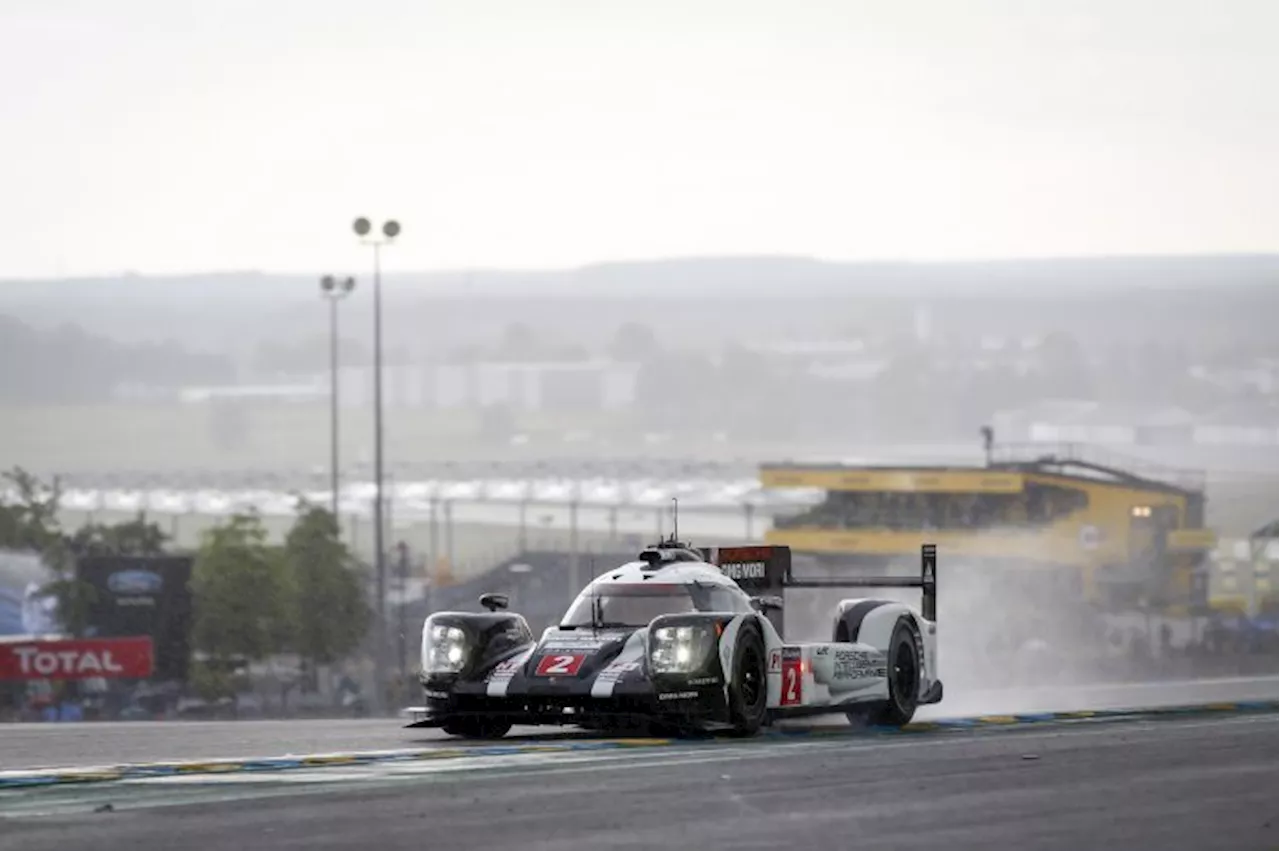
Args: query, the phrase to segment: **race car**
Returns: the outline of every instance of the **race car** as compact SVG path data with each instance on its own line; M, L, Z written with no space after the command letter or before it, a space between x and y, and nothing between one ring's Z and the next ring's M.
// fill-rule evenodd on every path
M536 639L524 617L508 612L504 595L486 594L479 599L487 613L437 612L427 617L422 628L420 680L425 691L425 706L412 709L413 727L441 727L446 733L471 738L499 738L516 725L573 725L593 730L681 734L701 732L750 736L776 720L796 716L841 713L861 723L895 726L907 725L920 705L941 702L943 691L936 664L936 547L922 547L920 576L800 580L791 575L791 550L781 546L694 548L672 537L640 553L638 558L596 578L578 595L558 623ZM784 641L782 591L789 587L919 587L924 594L921 609L888 599L844 599L837 605L829 643L797 643Z

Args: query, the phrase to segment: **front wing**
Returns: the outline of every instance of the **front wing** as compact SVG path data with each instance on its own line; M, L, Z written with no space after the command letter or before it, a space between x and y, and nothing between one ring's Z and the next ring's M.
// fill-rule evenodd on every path
M426 705L412 710L414 727L440 727L456 719L480 717L521 725L568 725L622 728L655 724L714 729L729 723L725 685L721 676L686 677L678 674L649 678L639 661L614 662L590 678L527 676L523 670L525 657L521 656L496 666L483 680L427 679L424 683Z

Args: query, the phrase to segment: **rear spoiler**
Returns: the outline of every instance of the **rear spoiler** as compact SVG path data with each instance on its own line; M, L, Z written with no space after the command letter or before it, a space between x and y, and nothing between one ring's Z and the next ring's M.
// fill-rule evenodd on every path
M921 548L921 565L919 577L863 577L800 579L791 576L789 564L783 587L804 588L920 588L922 592L922 614L926 620L936 621L937 586L936 580L937 553L935 544L924 544Z
M919 577L877 577L855 576L836 578L797 578L792 575L790 547L776 545L764 545L733 547L711 547L700 550L708 561L716 565L744 589L753 593L776 594L787 588L921 588L923 597L921 613L927 620L936 621L937 588L936 583L937 549L936 544L924 544L921 548L921 568Z

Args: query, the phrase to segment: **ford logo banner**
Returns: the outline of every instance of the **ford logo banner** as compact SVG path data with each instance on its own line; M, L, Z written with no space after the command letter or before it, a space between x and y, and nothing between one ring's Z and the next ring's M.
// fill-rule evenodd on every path
M163 577L157 573L145 570L127 570L111 574L108 578L107 585L109 590L114 594L128 595L133 594L150 594L157 593L163 585Z

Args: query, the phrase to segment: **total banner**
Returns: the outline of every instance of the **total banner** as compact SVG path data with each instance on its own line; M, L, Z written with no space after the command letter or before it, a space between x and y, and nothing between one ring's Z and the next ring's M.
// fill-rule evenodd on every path
M95 678L118 679L145 679L152 675L154 667L153 641L150 637L131 637L91 639L41 639L0 641L0 680L81 680Z

